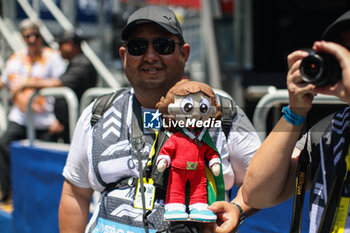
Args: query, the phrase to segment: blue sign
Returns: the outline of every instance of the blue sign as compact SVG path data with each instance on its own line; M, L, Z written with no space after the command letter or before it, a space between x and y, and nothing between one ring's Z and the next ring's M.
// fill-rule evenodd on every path
M158 109L157 111L145 111L143 117L144 121L143 123L144 129L160 129L161 125L161 114Z

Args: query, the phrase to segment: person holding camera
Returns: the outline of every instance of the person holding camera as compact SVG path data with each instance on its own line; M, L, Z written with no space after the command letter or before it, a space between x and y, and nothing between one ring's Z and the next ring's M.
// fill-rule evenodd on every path
M346 208L345 213L333 212L330 228L339 227L343 229L346 227L345 220L341 226L335 226L339 219L349 215L349 202L344 206L343 200L347 200L350 193L347 187L350 183L347 175L348 169L345 161L349 159L348 151L350 131L348 127L350 110L349 106L344 109L325 118L315 125L319 129L312 133L317 134L324 133L315 144L307 138L312 137L310 131L298 141L306 117L312 106L313 97L319 93L333 95L350 105L350 54L348 50L340 45L333 42L317 41L312 48L317 52L324 52L335 55L342 69L342 79L333 86L324 86L318 87L313 84L303 82L300 72L301 59L308 55L305 51L296 51L288 56L289 70L287 80L289 95L289 106L284 108L283 115L280 120L255 154L248 169L242 190L242 194L246 204L259 209L266 208L282 203L294 195L299 155L305 153L314 159L316 154L320 155L319 161L311 161L312 170L305 181L310 191L310 232L319 232L320 225L325 226L323 216L327 215L325 210L332 205L336 205L342 208ZM341 177L338 170L340 166L343 169L345 163L346 174L342 176L345 180L344 184L337 185L337 177ZM339 232L337 231L325 231L320 232ZM341 196L336 197L336 193Z
M350 109L349 105L339 112L334 113L317 123L300 139L302 129L306 118L312 107L313 98L318 94L333 95L350 105L350 51L346 48L350 43L350 10L336 20L325 32L322 41L316 41L313 46L314 54L299 50L291 53L288 57L288 63L289 71L287 75L287 84L289 96L289 106L283 108L283 115L272 131L255 154L248 168L242 188L242 195L245 203L252 207L259 209L271 207L284 202L295 194L299 196L303 183L305 184L305 189L310 189L310 227L309 232L348 232L350 228L350 197L350 182L349 178L350 162L350 135L349 122ZM340 68L339 75L335 84L329 78L330 74L324 75L324 65L329 65L324 57L324 53L328 58L333 56ZM229 204L217 202L211 205L210 209L217 212L224 212ZM322 75L326 81L322 84L311 82ZM300 232L300 225L296 228L292 223L291 232ZM303 170L300 164L307 164L307 168ZM226 219L221 220L228 223L228 215L223 215ZM311 79L305 79L305 73L310 75ZM298 186L296 186L296 179L298 175ZM319 60L314 55L323 57ZM303 158L309 163L303 162ZM302 175L301 171L305 171Z

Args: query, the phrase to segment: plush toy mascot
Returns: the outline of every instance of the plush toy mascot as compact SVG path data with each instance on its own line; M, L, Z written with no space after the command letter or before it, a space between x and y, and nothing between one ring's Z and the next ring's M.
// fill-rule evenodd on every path
M222 181L221 159L213 143L207 130L210 127L217 126L218 121L216 119L222 114L219 110L220 106L216 104L216 100L214 92L211 87L206 84L199 82L183 80L179 82L167 93L166 97L162 97L157 107L161 112L165 123L165 127L169 127L175 129L175 131L162 147L157 159L157 169L161 172L170 166L166 198L164 219L174 221L182 220L203 221L209 222L216 221L216 215L207 209L208 201L206 167L209 167L215 177L221 176ZM185 197L186 183L189 183L189 215L186 211Z

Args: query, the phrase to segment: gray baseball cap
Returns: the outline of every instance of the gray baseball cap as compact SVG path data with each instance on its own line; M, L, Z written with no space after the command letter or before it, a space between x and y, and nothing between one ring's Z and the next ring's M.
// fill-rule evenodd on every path
M122 40L126 40L129 34L135 26L146 23L150 23L150 22L158 24L169 32L183 39L182 30L180 24L173 11L167 8L160 6L150 5L139 9L130 15L128 19L127 24L124 28L122 32Z

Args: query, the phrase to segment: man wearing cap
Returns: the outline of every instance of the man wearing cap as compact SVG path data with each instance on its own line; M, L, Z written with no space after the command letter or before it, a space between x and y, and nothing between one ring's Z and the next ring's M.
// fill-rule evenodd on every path
M22 90L28 88L37 88L35 89L54 87L67 87L73 89L79 101L84 92L91 87L95 87L97 80L97 73L91 62L88 59L82 52L81 47L81 43L82 39L80 31L71 29L63 32L58 41L60 46L61 56L69 61L66 71L61 75L59 79L45 79L29 83L25 83L17 90ZM66 101L62 98L56 98L55 107L55 114L58 120L55 123L58 129L63 127L64 131L60 134L64 140L64 142L69 143L69 126Z
M156 188L148 177L147 172L143 175L144 167L150 166L149 158L153 156L152 151L156 151L158 143L156 143L162 132L142 127L142 117L155 110L155 106L162 96L165 96L169 89L182 79L184 69L190 53L190 47L184 40L180 25L175 15L170 9L158 6L146 6L134 12L129 18L127 24L122 33L123 46L118 50L124 65L124 71L132 87L118 92L110 107L100 117L96 123L91 124L94 102L84 110L76 126L67 161L63 173L65 180L63 187L59 212L60 233L71 232L104 232L203 232L200 228L206 229L212 232L212 225L205 225L192 222L167 222L163 220L164 214L164 191L160 188ZM237 107L237 116L233 119L231 131L227 141L221 127L212 137L222 158L223 170L226 190L231 189L234 184L239 185L243 182L244 174L250 159L260 144L258 137L253 127L241 109ZM88 224L90 202L93 191L101 192L101 198L91 219ZM238 207L232 205L231 212L237 217L231 219L234 223L233 229L238 225L240 213ZM237 204L245 211L249 209L243 202L240 194L236 199ZM146 179L138 179L142 174ZM138 168L143 165L142 169Z
M243 198L246 203L256 208L267 208L278 204L297 194L296 198L299 202L304 183L310 190L310 215L309 232L337 233L350 231L350 210L349 206L350 186L349 174L350 168L349 143L350 139L349 120L350 106L323 119L315 125L298 141L307 115L312 107L313 97L319 93L336 96L350 105L350 51L346 48L350 43L349 31L350 27L350 11L348 11L327 28L323 36L326 41L316 41L312 48L318 53L325 53L335 56L342 70L340 79L335 85L317 86L307 83L302 80L300 69L301 60L308 56L307 52L299 50L292 53L288 56L289 71L287 75L287 83L289 94L289 106L284 108L283 116L255 154L249 166L242 189ZM299 217L293 218L293 224L290 232L300 232L300 224L299 220L301 215L294 215ZM296 202L294 208L301 212L303 205ZM298 182L296 187L296 177Z

